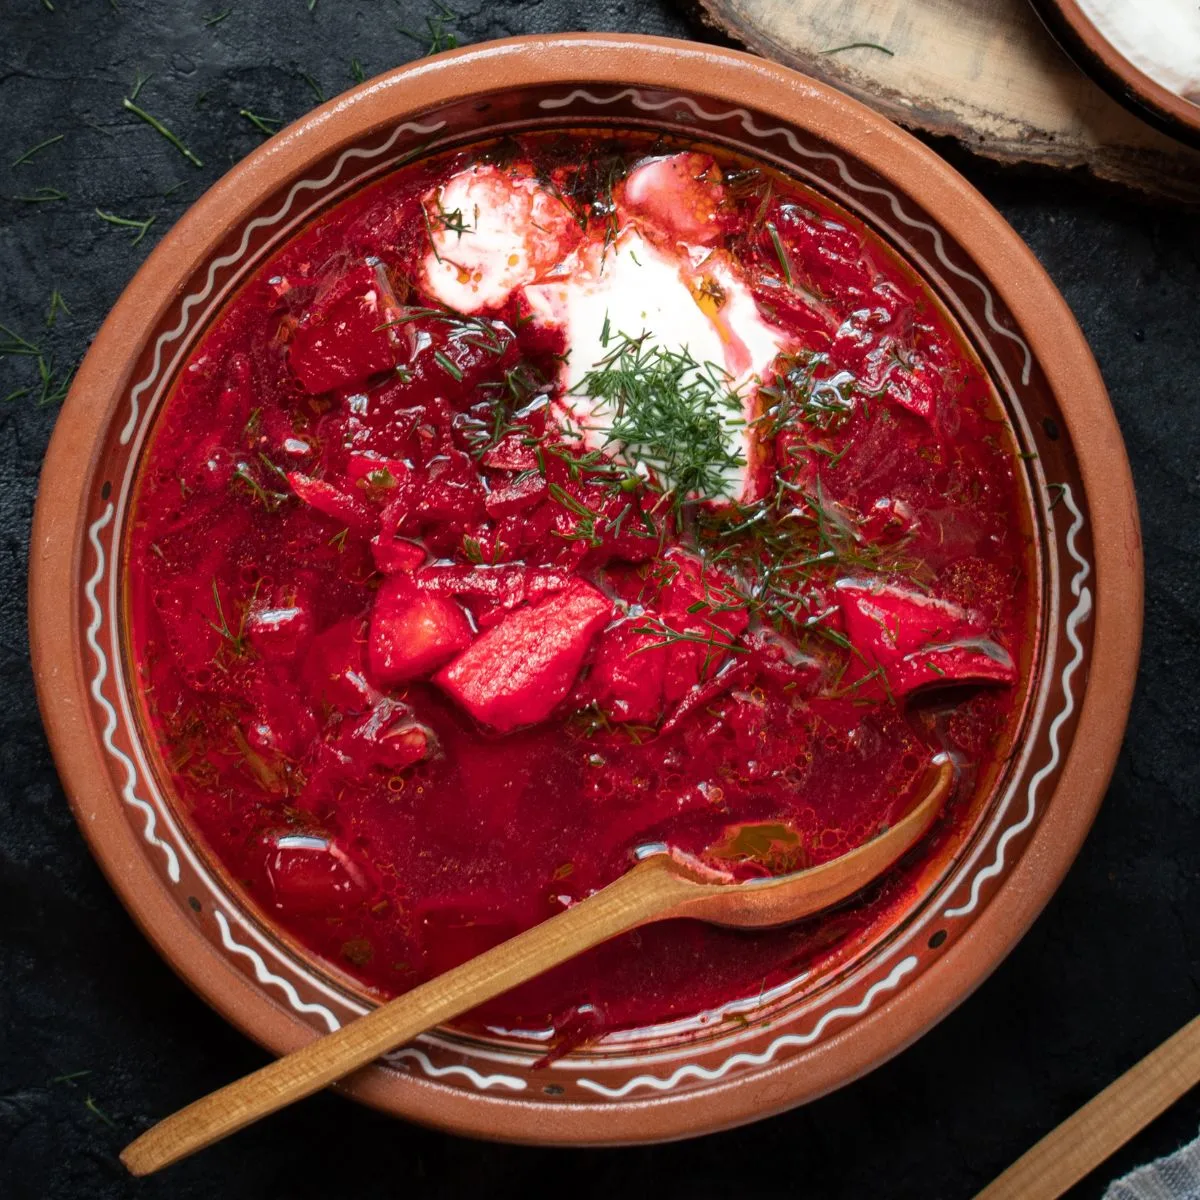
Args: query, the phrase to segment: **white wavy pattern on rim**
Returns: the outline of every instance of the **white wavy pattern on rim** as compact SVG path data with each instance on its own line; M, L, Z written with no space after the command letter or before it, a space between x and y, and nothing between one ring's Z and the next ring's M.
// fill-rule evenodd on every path
M95 593L104 576L108 561L99 535L114 517L115 507L110 501L103 514L88 527L88 538L96 553L96 568L83 590L92 614L85 637L97 660L97 668L90 685L91 698L105 711L105 726L102 733L102 740L107 752L123 766L127 778L120 792L125 803L141 812L145 817L142 835L145 841L161 850L165 857L167 873L172 883L179 884L180 870L178 857L173 846L159 837L156 830L157 815L153 807L136 793L138 774L135 764L112 740L119 723L115 708L104 694L103 687L108 675L108 661L96 637L103 624L103 611Z
M295 1010L302 1013L310 1013L321 1017L331 1033L341 1027L341 1023L333 1012L323 1005L302 1001L291 981L272 973L261 956L256 950L233 939L228 919L219 908L214 907L214 917L219 928L223 945L232 953L247 958L253 965L255 976L260 983L273 985L281 990Z
M351 158L374 158L387 153L404 133L433 134L444 128L447 121L441 120L427 126L415 121L398 126L381 146L370 149L352 147L343 152L323 178L301 180L292 186L279 209L271 215L255 218L246 225L240 244L234 251L214 259L209 266L205 286L198 292L190 294L182 303L179 321L175 327L157 338L151 370L130 392L130 415L120 435L120 445L127 445L138 424L141 394L155 383L161 368L162 353L165 346L181 337L187 328L191 310L211 296L218 271L237 262L246 254L252 234L258 229L276 224L288 215L298 195L303 191L317 190L333 182Z
M432 1078L441 1078L449 1076L461 1076L467 1079L479 1090L488 1090L494 1087L501 1087L514 1091L526 1091L527 1085L525 1080L513 1076L500 1074L490 1075L483 1075L470 1067L463 1065L436 1066L423 1051L411 1047L407 1047L382 1056L385 1062L393 1063L397 1060L411 1060L417 1062L426 1075Z
M887 199L894 215L910 227L923 230L931 235L938 259L949 271L978 287L984 301L984 312L988 325L997 333L1019 346L1023 352L1022 385L1030 382L1033 356L1030 348L1022 337L998 323L995 314L993 293L983 280L953 263L947 256L940 230L928 223L909 216L901 207L898 196L893 191L864 183L852 176L844 159L830 151L813 150L802 145L792 131L782 126L759 129L747 109L736 108L716 113L707 112L688 96L672 96L660 102L649 101L635 89L626 89L608 97L599 97L585 89L577 88L564 97L539 100L539 107L546 109L562 108L578 100L584 100L599 106L609 105L621 99L629 99L633 105L643 111L656 112L677 105L684 105L703 121L715 122L735 117L746 132L757 138L782 137L797 154L810 159L825 159L835 164L843 181L857 191L882 196Z
M1032 824L1036 812L1037 794L1043 781L1055 771L1061 759L1059 735L1062 726L1074 712L1076 701L1072 686L1073 676L1085 657L1084 648L1076 629L1092 612L1091 590L1083 585L1091 572L1090 563L1077 551L1076 538L1084 524L1084 516L1075 502L1069 485L1062 484L1061 499L1075 518L1065 537L1067 551L1080 566L1069 585L1078 602L1066 620L1065 631L1074 651L1061 676L1065 705L1051 722L1049 733L1051 756L1047 763L1035 773L1028 786L1026 812L1018 822L1007 827L997 842L995 858L973 877L969 899L961 906L944 910L944 917L957 918L970 914L978 906L984 884L1001 873L1004 868L1009 844Z
M858 1004L831 1009L822 1015L807 1034L782 1034L760 1053L738 1052L713 1069L696 1064L685 1064L665 1078L647 1074L635 1077L616 1088L585 1078L576 1079L577 1085L607 1098L620 1099L642 1087L661 1092L669 1091L688 1078L711 1082L721 1078L735 1067L743 1066L760 1067L770 1063L778 1052L783 1048L809 1046L820 1038L830 1023L841 1018L860 1016L867 1012L880 994L893 990L917 966L918 958L911 954L900 961L887 976L873 984Z

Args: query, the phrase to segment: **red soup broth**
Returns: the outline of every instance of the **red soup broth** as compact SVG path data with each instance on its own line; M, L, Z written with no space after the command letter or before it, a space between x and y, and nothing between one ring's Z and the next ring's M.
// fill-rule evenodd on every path
M862 225L795 181L719 150L621 133L583 131L485 143L404 167L325 213L291 239L229 300L183 368L143 455L127 552L130 635L144 716L177 802L209 852L275 926L380 998L400 993L592 894L626 870L638 845L664 842L740 879L818 864L857 846L904 812L932 755L952 753L963 773L940 837L965 818L973 781L993 778L1019 718L1034 615L1035 566L1014 438L982 370L913 272ZM857 944L913 883L902 871L837 912L785 930L747 934L677 920L624 936L483 1007L466 1025L555 1032L559 1048L606 1031L688 1017L760 991Z

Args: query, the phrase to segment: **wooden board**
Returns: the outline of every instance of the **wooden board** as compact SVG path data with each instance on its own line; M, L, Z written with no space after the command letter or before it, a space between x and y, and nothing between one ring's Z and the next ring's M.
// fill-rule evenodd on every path
M1088 170L1098 178L1174 200L1200 204L1200 153L1151 128L1111 99L1072 63L1051 37L1026 0L692 0L704 21L751 49L838 87L907 127L957 139L975 152L999 161Z

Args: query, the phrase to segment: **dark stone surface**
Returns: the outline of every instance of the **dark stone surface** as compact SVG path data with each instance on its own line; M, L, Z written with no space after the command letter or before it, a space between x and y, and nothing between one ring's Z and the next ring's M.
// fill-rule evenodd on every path
M1144 518L1149 587L1145 656L1130 731L1110 796L1075 868L1035 928L980 992L910 1050L863 1081L807 1108L735 1132L671 1146L597 1152L553 1151L476 1144L383 1118L330 1095L314 1099L152 1181L126 1179L115 1153L150 1121L263 1062L263 1056L188 992L143 940L111 893L76 831L48 753L33 697L24 612L27 539L37 473L56 413L25 394L0 405L0 1156L0 1196L8 1198L308 1198L513 1194L876 1197L964 1200L1069 1112L1194 1014L1200 991L1200 880L1196 858L1200 728L1200 459L1200 233L1194 218L1102 196L1080 182L998 176L966 163L970 175L1032 245L1079 317L1109 383L1134 465ZM330 95L351 83L352 57L374 74L422 51L400 28L420 26L433 5L385 0L288 0L52 0L4 0L0 31L0 322L45 346L61 368L73 364L153 241L222 170L259 141L239 107L283 119L311 105L308 71ZM587 3L576 0L494 3L458 23L463 39L583 27L685 34L693 32L666 0ZM1195 1133L1200 1102L1189 1097L1114 1160L1104 1178ZM205 160L199 170L120 107L138 71L153 73L140 98ZM95 216L94 208L156 222L141 245ZM0 397L29 382L32 359L0 360ZM11 200L41 186L61 188L70 199L40 205ZM61 133L66 136L23 166L8 167L28 146ZM48 298L57 287L72 310L46 329ZM1074 1194L1099 1197L1105 1179L1094 1177ZM205 26L228 3L228 18Z

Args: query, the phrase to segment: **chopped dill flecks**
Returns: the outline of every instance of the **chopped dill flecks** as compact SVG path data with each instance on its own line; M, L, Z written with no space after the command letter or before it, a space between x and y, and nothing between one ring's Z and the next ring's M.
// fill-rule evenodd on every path
M116 1122L102 1109L93 1097L89 1095L85 1100L85 1107L103 1122L111 1127L116 1128Z
M646 332L637 337L609 333L615 347L595 365L571 391L591 398L609 425L606 446L653 469L678 506L690 498L711 499L729 496L729 474L746 466L745 457L730 446L730 427L742 414L742 403L725 371L711 363L698 363L687 350L671 350L651 342Z
M270 137L275 134L282 123L280 119L265 117L255 113L247 109L243 108L239 110L239 115L248 121L265 136Z
M43 186L36 189L33 194L25 195L17 195L10 198L14 201L24 203L45 203L68 199L67 194L59 189Z
M895 57L895 52L887 47L876 43L864 41L858 41L820 51L821 55L828 55L840 53L844 51L862 48L875 50L881 52L890 57Z
M306 72L300 72L300 76L309 87L318 103L324 103L327 99L321 86L317 80L310 74Z
M213 27L219 24L229 17L232 11L232 5L222 10L209 16L202 18L202 23L207 27Z
M41 151L65 139L65 134L59 134L51 137L29 148L10 164L13 167L25 164L31 161L33 157Z
M789 287L793 285L793 276L790 261L777 229L773 222L767 222L766 227L772 242L785 281Z
M112 225L137 229L139 231L130 244L135 247L145 236L149 229L154 223L156 218L152 216L141 221L135 219L125 218L96 208L95 212L103 220Z
M144 85L153 77L152 74L148 75L143 75L139 69L136 75L135 83L130 95L130 99L136 101Z
M450 27L456 25L460 19L459 15L438 0L435 0L436 13L425 18L426 32L422 34L400 27L400 32L405 36L420 43L427 43L425 54L430 55L457 48L459 43L456 31Z
M356 83L363 83L366 78L365 70L360 62L356 59L352 59L350 66L351 74Z
M435 351L433 355L434 360L444 372L456 381L461 382L464 377L462 370L440 351Z
M51 293L46 320L46 325L49 329L54 327L59 312L69 316L71 311L60 292L56 289Z
M164 138L190 162L197 167L202 167L203 163L183 142L180 138L160 121L136 104L132 96L124 98L122 103L124 108L132 113L156 131ZM142 79L134 90L134 96L140 89Z

